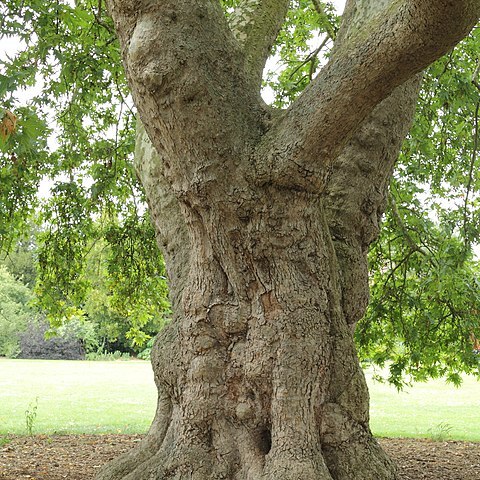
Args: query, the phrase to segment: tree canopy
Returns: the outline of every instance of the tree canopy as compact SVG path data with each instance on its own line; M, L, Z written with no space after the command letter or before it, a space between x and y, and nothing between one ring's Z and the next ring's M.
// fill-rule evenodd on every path
M118 312L132 319L130 335L139 342L144 341L143 328L154 315L168 315L164 267L145 205L145 198L132 166L135 142L135 113L123 73L118 43L103 1L65 1L8 0L1 5L0 38L19 41L0 63L0 98L3 118L0 139L0 247L7 253L23 235L32 216L40 223L36 294L39 304L57 324L91 300L97 286L86 259L100 256L110 304ZM478 74L479 33L477 28L456 49L435 63L425 74L414 125L404 145L390 191L389 205L380 237L371 250L371 305L355 334L362 359L390 368L389 380L399 386L410 376L417 379L443 375L458 384L461 372L479 373L479 358L473 352L474 338L480 338L480 298L478 258L473 254L480 231L478 156L478 128L480 101ZM287 19L271 53L271 67L265 71L263 81L277 107L287 107L319 72L333 45L340 19L330 3L317 0L292 0ZM52 192L44 198L39 198L37 191L49 178ZM238 2L234 0L223 0L223 7L230 14Z

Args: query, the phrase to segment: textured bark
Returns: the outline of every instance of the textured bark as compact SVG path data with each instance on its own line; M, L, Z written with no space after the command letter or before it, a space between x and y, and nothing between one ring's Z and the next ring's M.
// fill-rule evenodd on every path
M368 392L353 344L352 331L368 304L367 249L378 233L378 223L385 204L387 186L401 144L412 118L419 82L417 72L465 35L478 16L478 1L349 1L330 63L297 102L287 112L275 112L259 100L259 71L285 14L286 2L243 1L229 26L216 2L187 0L155 1L111 0L110 7L122 45L126 72L144 126L138 130L136 162L169 272L174 319L158 336L152 361L159 393L157 413L148 436L137 449L103 468L98 480L195 479L262 480L395 480L395 468L369 432Z

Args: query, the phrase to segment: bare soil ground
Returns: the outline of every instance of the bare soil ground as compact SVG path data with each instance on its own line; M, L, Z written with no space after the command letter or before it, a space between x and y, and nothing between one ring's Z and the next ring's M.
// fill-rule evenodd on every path
M141 440L141 435L89 435L10 437L5 440L0 438L0 480L92 480L100 466L119 454L128 450ZM380 439L381 443L385 449L396 461L399 467L400 480L473 480L480 479L480 443L460 442L435 442L427 440L399 439Z

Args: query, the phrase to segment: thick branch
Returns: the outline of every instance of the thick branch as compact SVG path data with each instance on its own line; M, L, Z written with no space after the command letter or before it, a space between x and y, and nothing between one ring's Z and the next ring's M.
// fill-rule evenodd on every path
M342 28L348 30L346 37L344 32L341 44L335 51L329 63L272 130L267 141L271 144L276 143L276 150L287 153L277 160L282 164L274 166L283 183L287 177L296 180L298 167L308 172L313 177L325 177L327 168L344 146L355 130L374 108L396 88L445 53L468 34L480 15L480 0L425 0L421 2L410 0L392 0L380 4L385 7L377 14L367 18L355 15L355 1L348 2L346 19L351 23ZM361 5L375 4L374 0ZM372 6L371 13L377 12ZM277 138L281 138L280 146Z
M356 132L337 159L324 194L325 210L340 267L342 288L342 304L345 315L350 324L354 324L364 315L369 296L367 278L368 274L366 258L367 250L371 242L377 238L380 219L386 205L388 184L403 140L411 124L419 89L421 76L417 76L394 91L392 95L379 104ZM363 289L357 285L365 285Z
M262 80L262 74L268 57L282 25L288 10L289 0L243 0L230 18L230 24L233 34L244 50L245 58L245 68L249 75L253 77L255 85L260 89Z
M194 185L199 175L198 169L208 165L210 188L214 188L215 181L228 173L226 165L256 142L263 132L266 113L244 68L244 58L231 32L219 1L167 0L160 2L125 0L109 0L109 8L120 40L126 75L142 122L155 148L163 152L168 161L167 168L169 179L175 178L174 188L179 195L196 187L198 193L206 185Z

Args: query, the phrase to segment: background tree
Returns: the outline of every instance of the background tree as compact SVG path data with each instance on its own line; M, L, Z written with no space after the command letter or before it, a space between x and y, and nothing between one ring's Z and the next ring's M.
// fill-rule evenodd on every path
M12 246L12 248L8 251L3 250L0 256L0 262L16 280L21 282L28 288L33 289L36 281L37 273L37 260L36 256L37 252L37 231L34 225L33 224L25 228L25 234L18 239Z
M75 289L80 283L85 286L84 290L70 294L57 290L55 280L57 272L64 276L61 261L54 263L46 254L53 246L49 244L42 244L40 264L38 256L39 248L37 243L46 237L49 241L51 232L42 230L31 223L26 236L18 239L11 251L0 256L0 263L4 265L7 273L13 277L19 288L28 289L28 306L30 329L38 338L48 329L48 335L69 336L81 341L88 358L114 353L136 354L143 351L148 340L156 335L170 315L170 308L167 299L166 283L164 277L154 280L155 293L142 296L137 287L129 291L131 282L143 283L143 278L147 275L144 265L157 255L156 251L150 253L145 250L151 243L137 247L124 241L124 228L117 225L94 222L95 229L108 228L107 236L109 241L88 238L87 254L80 261L83 273L76 278ZM16 339L26 329L26 320L12 321L9 332L16 334ZM137 236L137 242L143 241L141 221L129 226L130 236ZM2 351L5 356L16 356L19 352L18 347ZM50 329L46 328L42 311L50 312ZM130 274L125 271L125 265L131 266L136 264L136 270ZM39 351L42 342L35 338L35 351ZM52 349L45 348L42 358L53 353ZM57 249L50 254L61 259ZM5 334L3 340L8 343L10 335ZM163 262L157 265L163 272ZM6 302L5 298L0 300L0 306ZM77 347L73 355L79 356ZM60 240L53 245L58 248ZM152 231L147 223L147 231ZM41 273L37 279L37 269ZM70 303L64 302L67 297Z
M368 429L368 401L363 377L358 367L351 337L352 326L363 316L368 296L366 249L378 234L378 223L386 203L385 194L400 144L410 122L420 82L413 76L467 33L478 17L478 2L437 2L414 6L409 2L352 2L348 2L340 31L321 2L294 2L287 11L287 2L225 2L228 21L213 1L190 6L188 1L148 6L112 1L135 100L158 153L153 150L140 126L137 141L137 167L143 182L168 267L175 321L164 329L153 356L160 401L156 419L146 442L134 453L106 469L101 478L142 478L151 473L160 478L184 478L194 471L197 478L299 478L372 478L394 478L393 468L372 439ZM328 63L315 78L316 56L302 59L291 74L301 76L277 102L291 101L305 83L312 82L286 112L269 109L258 99L263 64L282 24L286 25L280 36L285 53L303 54L309 28L299 28L293 42L291 26L314 21L336 41ZM91 3L79 4L74 9L58 4L34 5L30 19L59 42L82 22L62 23L64 18L83 18L83 27L75 31L74 40L88 37L87 16L108 31L110 26ZM403 260L419 257L396 248L389 249L391 262L377 264L398 272ZM407 348L394 373L418 364L415 350ZM417 241L403 226L397 201L392 203L392 215L405 240ZM465 225L471 226L472 173L465 204ZM71 124L78 140L85 110L77 109ZM63 223L89 235L89 220ZM463 247L465 261L469 263L470 242L454 231ZM405 338L410 329L391 328L391 338ZM452 320L448 335L469 329ZM456 363L472 369L472 355ZM82 234L70 252L82 251ZM422 324L430 336L442 331ZM378 353L378 342L369 343L370 352ZM411 346L420 345L418 337L410 336ZM472 304L461 307L465 319ZM427 365L437 362L427 355ZM386 355L373 357L382 363ZM420 168L411 177L420 178Z
M33 318L34 314L28 304L32 297L30 290L19 282L2 266L0 266L0 356L16 356L20 351L20 347L19 342L21 333L27 328L28 324Z

